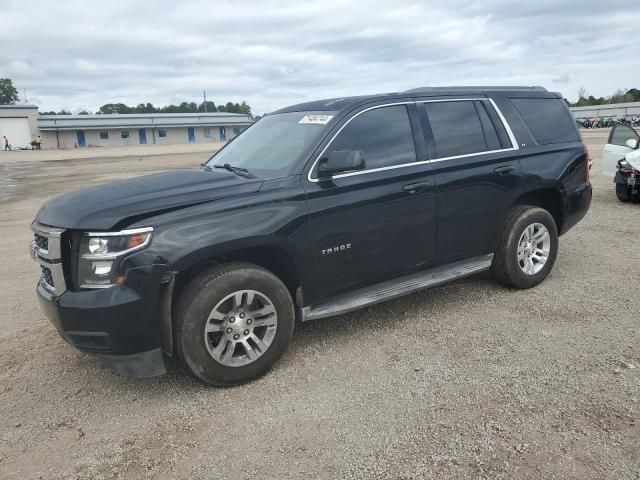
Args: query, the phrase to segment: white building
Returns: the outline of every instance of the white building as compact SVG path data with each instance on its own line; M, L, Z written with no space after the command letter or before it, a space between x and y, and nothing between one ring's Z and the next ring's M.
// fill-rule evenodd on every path
M633 102L629 103L624 103L576 107L570 107L570 109L576 119L581 119L597 117L610 117L614 118L623 117L634 117L640 115L640 102Z
M0 141L3 141L0 145L0 150L4 149L4 141L1 137L6 136L10 144L15 148L28 147L37 134L37 106L31 105L0 105Z
M42 138L42 148L57 148L64 149L97 146L116 146L156 144L205 143L223 143L231 139L249 126L252 122L250 115L219 112L213 113L140 114L59 115L38 115L37 126Z

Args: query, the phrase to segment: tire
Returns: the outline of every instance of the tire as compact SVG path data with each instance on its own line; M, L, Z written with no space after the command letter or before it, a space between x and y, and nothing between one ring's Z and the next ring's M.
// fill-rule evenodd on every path
M546 209L532 206L520 205L514 207L508 212L504 230L492 264L491 271L495 280L508 287L522 289L531 288L541 283L548 275L556 260L558 248L558 237L557 226L553 217ZM544 236L545 229L548 237Z
M616 189L616 195L619 201L626 203L630 201L631 199L631 193L629 188L627 184L616 183L615 185Z
M287 349L293 331L295 317L293 301L286 286L272 273L260 267L246 263L230 263L218 266L203 273L187 285L177 303L175 328L176 350L181 361L196 377L212 385L227 387L245 383L258 377L268 371ZM259 312L268 312L266 316ZM205 328L212 330L205 333ZM252 355L258 358L251 360Z

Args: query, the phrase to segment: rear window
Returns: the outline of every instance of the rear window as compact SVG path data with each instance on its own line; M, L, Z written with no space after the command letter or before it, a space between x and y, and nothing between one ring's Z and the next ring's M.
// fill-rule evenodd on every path
M436 158L441 158L476 153L487 150L480 120L472 101L460 101L458 102L436 102L424 104L429 118L437 152Z
M542 145L575 141L579 140L573 118L567 110L562 99L511 99L511 101L526 123L534 138L538 144Z

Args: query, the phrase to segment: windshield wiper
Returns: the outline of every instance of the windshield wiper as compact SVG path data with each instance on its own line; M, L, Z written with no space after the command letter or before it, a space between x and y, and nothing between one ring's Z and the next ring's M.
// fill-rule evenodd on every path
M248 170L244 168L240 167L236 167L231 165L227 163L226 163L222 165L213 165L214 168L221 168L229 171L243 177L247 178L251 178L251 175L250 175Z

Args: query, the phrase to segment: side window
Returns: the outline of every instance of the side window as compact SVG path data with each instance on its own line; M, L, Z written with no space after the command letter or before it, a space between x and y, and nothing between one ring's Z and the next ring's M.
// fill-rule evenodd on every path
M538 144L542 145L575 141L579 141L574 119L566 107L563 99L549 99L541 98L537 99L529 98L519 98L510 100L524 120L535 139Z
M608 142L610 144L621 146L627 146L626 144L627 140L631 139L636 140L640 137L634 129L627 125L618 123L614 126L610 134Z
M441 158L482 152L491 149L487 147L481 121L473 101L447 101L443 102L432 102L424 103L432 130L436 149L436 158ZM492 133L495 135L495 128Z
M361 114L348 123L333 141L330 146L328 151L358 150L363 152L366 170L371 169L404 164L417 161L415 148L411 126L407 110L405 105L392 106L377 108Z
M487 150L498 150L502 148L496 129L490 118L486 109L487 107L484 101L476 101L475 104L481 123L482 129L484 133Z

